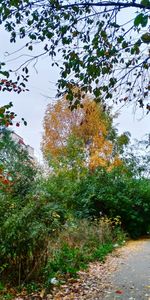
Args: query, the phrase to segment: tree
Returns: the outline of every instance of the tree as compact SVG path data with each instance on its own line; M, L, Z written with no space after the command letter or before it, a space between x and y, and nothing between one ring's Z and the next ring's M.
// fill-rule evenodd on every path
M115 102L123 101L124 104L129 101L133 101L141 107L146 107L149 113L150 107L148 100L150 87L149 82L149 63L150 55L148 45L150 41L150 35L148 29L148 18L150 7L150 0L127 0L117 1L113 0L75 1L42 0L34 1L24 0L20 1L14 0L2 0L0 6L0 16L1 22L10 34L10 42L16 42L17 38L29 38L25 46L31 53L41 41L44 50L38 55L30 55L29 59L20 66L26 74L28 71L28 67L31 62L37 63L40 56L49 55L52 59L52 66L60 66L60 77L57 84L58 90L58 96L67 93L72 106L77 106L74 102L74 96L80 102L82 93L77 95L73 93L72 86L80 86L82 92L93 92L97 101L113 100ZM60 53L64 62L60 64Z
M27 90L25 87L24 81L27 81L27 78L23 77L23 80L22 80L19 85L19 77L18 77L16 82L11 81L13 80L4 79L0 79L0 92L6 92L4 91L11 92L15 92L19 94L19 93L27 91ZM9 127L7 126L13 125L16 114L12 111L9 110L12 109L13 105L12 102L9 102L9 103L0 107L0 126L4 126ZM5 71L2 71L1 69L4 64L2 64L4 63L0 64L0 74L1 74L6 77L9 77L9 72ZM24 125L27 125L27 122L22 118ZM20 122L16 122L16 126L20 126Z
M0 107L0 126L4 126L9 127L7 126L12 125L13 119L15 118L16 114L13 112L9 110L12 106L13 106L11 102L8 104Z
M102 106L86 96L82 102L82 107L80 106L75 110L71 111L68 106L68 101L65 97L58 101L53 105L49 104L46 111L44 121L44 131L42 147L45 158L51 162L54 160L59 163L59 168L62 167L64 161L67 162L67 167L72 168L73 164L76 164L78 159L78 165L88 165L90 169L94 169L99 166L110 168L114 165L120 165L121 161L118 156L120 151L114 146L117 142L115 131L112 126L112 118L104 111ZM111 132L115 133L112 141Z
M49 196L43 188L43 180L39 171L27 153L22 146L14 142L11 137L11 131L5 128L0 135L0 253L1 269L0 267L2 281L11 282L14 286L26 283L40 277L47 258L47 252L50 236L54 235L56 230L60 227L60 222L64 222L64 212L61 205L57 205L53 200L51 196ZM1 163L3 167L1 170ZM3 183L1 179L3 176Z
M36 168L34 164L26 150L22 148L22 146L18 144L12 139L11 135L11 131L7 130L9 129L5 129L0 131L0 189L1 191L10 193L13 196L19 195L20 196L25 196L31 187L34 182L35 176L37 172Z
M128 177L128 172L123 172L121 173L119 168L114 169L110 172L108 172L103 168L98 168L91 174L80 180L78 187L72 197L75 209L78 213L78 214L84 218L87 217L94 217L98 218L101 216L106 216L116 218L117 216L121 216L121 223L123 228L131 237L136 238L142 235L146 235L149 230L150 198L150 183L149 179L145 178L137 178L133 175Z
M145 139L139 140L141 141L136 140L130 145L127 147L123 155L123 159L125 163L128 167L128 171L130 175L135 177L136 178L144 178L149 180L150 176L149 165L150 167L150 145L149 136L148 134L143 138Z

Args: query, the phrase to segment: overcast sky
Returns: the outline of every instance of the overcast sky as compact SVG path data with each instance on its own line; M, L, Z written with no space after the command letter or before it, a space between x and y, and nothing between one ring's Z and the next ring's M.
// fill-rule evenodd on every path
M5 93L0 92L0 105L2 105L12 101L14 105L14 110L18 115L17 119L19 120L22 116L28 122L28 126L21 125L19 128L17 127L14 128L15 132L24 138L25 143L31 145L35 150L35 154L41 159L40 145L42 136L43 128L43 119L45 110L48 103L54 99L56 92L56 83L58 76L58 69L50 67L50 58L42 58L37 65L37 73L32 67L31 70L28 86L29 92L18 94L5 92ZM149 123L150 115L143 116L142 110L135 111L135 106L131 105L125 109L125 107L120 110L120 116L115 120L115 124L118 123L117 127L120 133L126 131L130 131L133 138L142 139L146 133L149 133ZM16 44L9 44L9 35L4 30L0 30L0 40L2 41L0 51L0 61L6 61L13 60L8 63L9 68L16 69L20 62L22 62L22 57L18 60L14 60L18 55L19 57L19 52L14 54L10 56L6 56L6 52L11 53L15 51L25 44L25 40L17 42ZM118 110L117 106L114 106L114 111ZM21 53L25 53L24 51Z

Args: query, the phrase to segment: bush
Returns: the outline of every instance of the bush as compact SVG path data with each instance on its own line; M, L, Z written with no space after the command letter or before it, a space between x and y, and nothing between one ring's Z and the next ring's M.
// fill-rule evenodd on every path
M124 238L123 234L119 229L117 221L106 218L102 218L93 222L86 220L72 220L64 225L62 230L58 235L57 239L50 240L49 245L48 255L48 259L47 264L44 270L45 278L49 285L50 281L51 283L52 278L56 278L60 281L69 277L77 277L77 272L81 269L85 269L90 261L98 260L103 261L108 253L113 250L113 243L118 240L118 236L121 244Z
M77 272L81 269L86 266L85 264L86 260L84 255L82 251L77 246L75 247L70 247L67 243L63 243L60 248L59 248L53 252L53 257L49 257L46 268L45 269L45 274L49 282L53 277L57 277L62 278L67 276L68 275L72 277L76 276Z
M102 215L106 215L109 217L113 217L120 216L123 229L132 237L137 237L141 235L146 234L149 229L150 223L149 219L150 211L150 183L149 179L140 178L142 179L130 177L125 173L118 169L111 172L107 172L103 169L98 169L91 174L90 174L79 183L76 193L74 193L74 211L75 215L81 218L86 217L98 217Z
M105 258L107 254L111 252L113 249L113 245L110 243L108 244L101 245L93 252L92 257L94 260L104 261Z
M62 213L61 209L57 206L49 202L45 199L29 196L21 202L20 198L12 198L9 196L1 196L0 197L0 258L2 266L1 271L2 275L11 281L11 279L15 283L27 282L30 280L39 276L41 267L46 259L47 253L47 247L50 236L55 233L59 226Z
M16 284L27 282L40 275L41 266L45 263L47 252L47 248L49 237L55 233L63 219L64 212L62 210L61 206L56 204L52 199L52 197L47 197L45 191L41 190L41 184L42 178L39 177L39 171L29 156L29 153L11 139L11 132L7 130L4 130L1 135L0 144L0 162L3 166L3 176L8 177L6 188L0 181L1 194L0 192L0 258L1 264L0 269L0 273L2 277Z

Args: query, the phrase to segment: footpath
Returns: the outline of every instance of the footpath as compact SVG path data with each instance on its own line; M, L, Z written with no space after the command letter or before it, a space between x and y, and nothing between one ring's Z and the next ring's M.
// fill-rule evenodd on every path
M84 272L79 272L80 276L78 280L74 281L72 280L67 284L61 287L59 291L54 289L53 295L49 295L48 299L61 300L115 300L119 299L128 300L150 300L150 239L143 239L136 241L129 241L126 245L121 248L115 250L112 254L108 256L104 264L98 263L90 263L88 271Z
M109 290L105 291L105 295L104 299L109 300L118 299L129 300L127 299L134 300L150 300L150 239L142 240L138 241L130 242L124 247L120 250L120 257L118 262L118 266L114 272L111 275L109 279L111 282L111 286Z

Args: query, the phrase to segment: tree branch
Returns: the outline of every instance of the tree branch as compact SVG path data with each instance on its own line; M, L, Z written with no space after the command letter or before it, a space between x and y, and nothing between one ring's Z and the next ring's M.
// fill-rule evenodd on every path
M130 7L144 9L148 9L148 10L150 9L150 5L147 6L139 3L137 3L133 1L129 3L120 2L106 1L102 1L95 3L91 2L81 3L77 3L62 5L60 5L60 8L65 8L80 7L78 6L83 7L108 7L112 6L120 8L118 9L124 8L128 8Z

